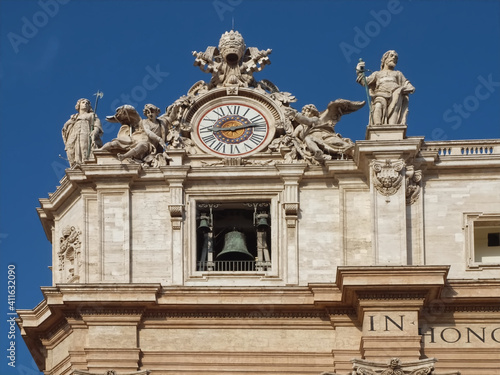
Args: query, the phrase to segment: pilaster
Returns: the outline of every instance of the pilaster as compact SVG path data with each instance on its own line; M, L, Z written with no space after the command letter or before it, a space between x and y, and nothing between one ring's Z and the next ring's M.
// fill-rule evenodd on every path
M283 212L286 224L285 232L286 246L285 256L286 266L286 279L288 284L295 285L299 283L298 234L298 230L297 226L300 207L299 200L299 183L303 176L306 166L305 164L282 164L276 166L284 183L284 188L282 196L282 202Z
M419 152L422 141L421 137L400 140L388 139L362 141L357 143L355 159L360 169L365 171L370 187L373 236L372 244L373 248L373 265L410 265L413 260L411 244L420 243L422 239L412 238L409 242L407 236L419 235L423 237L423 232L417 230L409 231L407 227L412 227L411 217L407 217L407 202L407 184L414 181L408 177L413 168L410 164Z
M417 361L421 356L421 337L418 330L419 324L419 316L425 304L437 298L445 284L448 267L432 266L423 266L419 267L339 267L337 274L337 283L342 293L342 299L357 310L357 319L361 326L361 335L360 349L362 357L367 360L384 362L395 356L405 361Z
M173 285L182 285L184 281L184 259L185 253L183 243L183 228L182 224L184 219L185 208L184 189L184 185L190 166L170 166L162 168L162 172L164 173L164 177L170 188L170 203L168 207L171 221L171 232L172 236L171 245L171 276Z

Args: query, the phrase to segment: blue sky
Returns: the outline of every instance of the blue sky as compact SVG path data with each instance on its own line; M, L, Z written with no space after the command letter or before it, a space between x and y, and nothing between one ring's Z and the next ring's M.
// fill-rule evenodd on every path
M216 46L221 34L235 26L249 46L272 50L271 65L255 75L256 79L269 79L283 91L291 92L298 100L293 106L298 109L311 102L321 110L333 99L365 100L365 90L355 82L355 65L362 57L368 69L378 70L382 53L393 48L399 53L398 70L402 71L417 89L410 99L407 136L424 136L426 140L488 139L500 137L500 0L454 1L410 1L406 0L336 1L303 0L287 1L216 0L198 1L168 1L0 0L0 93L1 97L0 116L0 233L2 301L0 339L2 354L9 348L7 317L7 266L16 265L16 308L35 308L42 298L39 286L51 286L51 245L46 239L35 210L39 198L45 198L55 190L68 165L59 155L66 157L60 129L72 113L77 99L87 97L94 103L96 90L105 92L96 112L103 122L105 143L116 136L118 125L103 121L120 104L133 104L141 114L144 104L153 103L163 110L199 80L209 80L210 76L193 66L192 51L204 51L207 46ZM335 130L353 140L364 140L369 111L366 107L341 119ZM8 367L6 355L0 356L0 374L38 374L18 332L16 336L16 368Z

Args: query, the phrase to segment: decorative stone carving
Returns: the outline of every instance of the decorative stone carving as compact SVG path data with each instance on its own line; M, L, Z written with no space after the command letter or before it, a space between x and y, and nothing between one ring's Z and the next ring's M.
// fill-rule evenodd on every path
M312 163L322 163L326 160L332 160L332 155L339 154L352 155L354 144L350 139L340 137L342 136L334 131L335 126L343 114L349 114L363 107L366 102L355 102L342 99L338 99L329 103L327 109L320 113L317 109L315 105L311 104L304 106L301 113L290 107L286 108L286 113L292 123L293 128L293 132L283 138L284 144L290 147L291 151L284 158L296 159L300 156L303 159Z
M406 168L406 204L409 205L413 204L418 198L420 194L421 189L422 175L422 170L415 170L414 166L408 165Z
M353 364L353 368L352 375L437 375L434 371L434 364L438 361L433 358L424 359L419 361L403 363L399 358L392 358L388 364L366 361L367 360L356 359L352 360ZM455 372L456 375L460 374L459 372Z
M71 167L81 164L91 156L92 150L96 149L102 146L101 136L103 132L100 120L94 112L88 99L82 98L77 101L75 108L78 113L71 115L69 120L65 123L62 129L62 135L68 160Z
M70 283L79 281L81 268L81 243L80 239L81 231L73 226L67 226L62 231L62 235L60 238L60 242L58 254L59 260L59 270L61 273L61 278L63 282Z
M178 98L174 103L167 107L165 114L158 118L167 124L168 130L166 137L167 149L185 149L190 154L196 154L196 149L192 140L189 138L191 129L190 124L182 123L182 118L186 110L190 108L193 103L193 97L189 95Z
M196 83L190 91L193 93L198 93L209 90L216 87L257 87L257 83L253 77L253 73L261 71L265 66L270 63L268 56L271 52L271 49L263 50L253 47L247 48L243 38L238 31L231 30L230 32L226 32L221 36L218 47L208 47L205 52L192 52L195 59L194 65L199 66L201 70L212 74L212 79L207 85L203 81Z
M168 165L170 159L165 151L166 125L164 120L158 117L160 112L159 108L151 104L146 104L143 112L148 118L142 119L134 107L130 105L124 105L117 108L115 115L105 117L108 122L117 122L122 125L116 138L104 145L100 150L104 151L118 150L127 152L117 154L117 158L121 161L125 159L130 159L134 161L139 162L146 166L156 167Z
M381 70L374 72L368 77L365 76L365 63L361 61L357 65L356 69L357 75L356 81L369 89L369 94L371 101L370 125L398 125L402 124L406 125L408 110L408 95L414 92L415 88L404 76L401 72L394 70L398 60L398 54L393 50L389 50L383 56L381 60Z
M399 189L403 180L403 176L401 172L406 163L402 160L392 161L388 159L384 161L376 160L372 160L372 167L374 175L373 182L376 189L379 193L385 196L394 195Z

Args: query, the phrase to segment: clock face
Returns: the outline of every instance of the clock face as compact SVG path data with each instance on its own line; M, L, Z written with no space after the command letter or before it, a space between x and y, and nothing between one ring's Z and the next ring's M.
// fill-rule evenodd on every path
M255 107L246 104L238 103L228 103L211 106L204 111L196 127L196 135L201 145L209 151L218 155L225 156L242 156L251 154L258 151L266 145L270 132L270 127L269 122L261 111Z

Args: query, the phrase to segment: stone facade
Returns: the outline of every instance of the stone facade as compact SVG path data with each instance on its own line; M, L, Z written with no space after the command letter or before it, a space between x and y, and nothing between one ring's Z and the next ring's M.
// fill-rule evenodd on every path
M40 369L51 375L88 374L316 374L327 373L350 374L493 374L500 366L500 305L498 301L500 258L500 199L500 140L429 142L421 137L406 137L406 124L368 124L366 140L352 142L333 132L339 117L362 107L364 102L337 100L321 113L311 105L300 113L290 106L294 96L280 91L268 81L256 81L252 76L267 64L271 50L246 49L238 33L225 33L219 46L223 61L211 46L205 53L194 53L197 65L213 75L210 83L197 83L161 116L148 111L148 126L133 107L122 106L108 119L123 124L116 139L100 148L93 148L88 159L74 162L54 194L40 200L39 217L53 249L53 286L43 287L44 301L32 310L19 310L19 323L25 340ZM227 233L236 232L237 247L229 247ZM358 82L363 83L363 72L358 70ZM217 258L223 252L229 253L229 259ZM250 253L250 261L238 257ZM244 115L254 110L253 120Z

